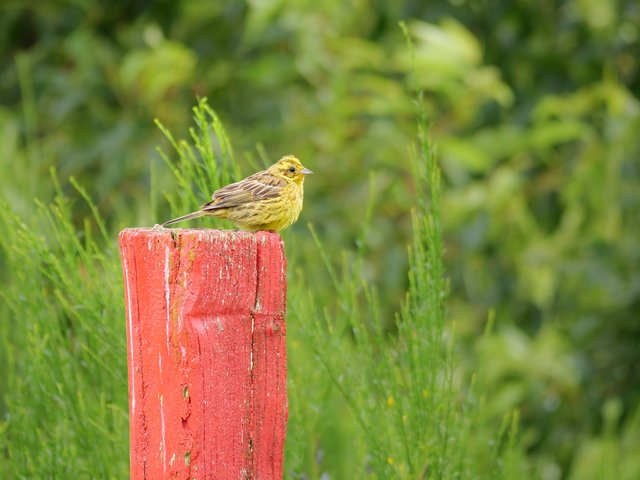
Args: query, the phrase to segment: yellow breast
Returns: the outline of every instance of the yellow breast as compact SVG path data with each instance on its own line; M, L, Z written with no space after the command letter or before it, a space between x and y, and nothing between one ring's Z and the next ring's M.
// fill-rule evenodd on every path
M247 205L246 210L245 209L228 212L228 219L234 222L239 228L249 231L279 231L288 227L297 220L302 209L303 203L303 186L292 182L283 188L277 197L267 199ZM251 210L250 214L246 211Z

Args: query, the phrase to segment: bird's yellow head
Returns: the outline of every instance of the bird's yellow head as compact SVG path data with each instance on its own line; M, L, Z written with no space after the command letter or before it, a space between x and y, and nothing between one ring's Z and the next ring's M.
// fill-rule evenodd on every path
M300 185L303 183L305 175L312 174L313 172L305 168L295 156L291 155L286 155L268 169L269 173L280 178L295 182Z

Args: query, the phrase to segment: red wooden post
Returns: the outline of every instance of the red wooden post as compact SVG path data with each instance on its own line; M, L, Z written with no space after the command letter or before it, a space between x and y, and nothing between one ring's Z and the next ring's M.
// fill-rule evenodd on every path
M120 232L120 244L124 271L129 374L130 441L131 479L282 479L285 431L288 412L286 389L286 351L285 332L286 264L280 235L266 232L251 233L230 231L177 229L128 229Z

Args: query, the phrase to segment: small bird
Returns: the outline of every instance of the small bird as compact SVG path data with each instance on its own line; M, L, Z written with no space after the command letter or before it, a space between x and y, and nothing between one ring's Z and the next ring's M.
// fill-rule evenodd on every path
M162 224L163 227L186 220L204 216L211 216L232 221L242 230L253 231L279 231L288 227L297 220L303 205L303 185L305 176L314 172L305 168L294 155L286 155L266 170L258 172L238 182L230 184L215 191L210 202L206 203L197 211L168 221Z

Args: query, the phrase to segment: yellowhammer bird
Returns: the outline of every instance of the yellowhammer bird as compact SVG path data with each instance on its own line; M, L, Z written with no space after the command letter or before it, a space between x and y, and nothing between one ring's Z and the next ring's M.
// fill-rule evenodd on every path
M285 229L297 220L303 205L303 185L305 175L314 173L303 167L299 160L293 155L286 155L266 170L254 174L239 182L228 185L217 190L213 193L211 201L203 205L200 210L168 221L162 224L163 227L178 222L202 216L211 216L232 221L242 230L253 231L267 230L278 231Z

